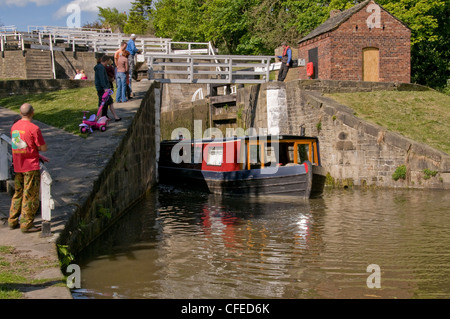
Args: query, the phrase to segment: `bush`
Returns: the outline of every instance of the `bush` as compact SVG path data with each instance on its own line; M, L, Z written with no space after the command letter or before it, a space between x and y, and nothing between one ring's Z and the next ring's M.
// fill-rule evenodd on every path
M431 170L427 169L424 169L423 171L424 175L424 179L426 180L436 176L438 172L436 171Z
M406 166L404 165L400 165L402 166L397 167L393 175L392 174L392 178L396 181L400 179L406 180Z

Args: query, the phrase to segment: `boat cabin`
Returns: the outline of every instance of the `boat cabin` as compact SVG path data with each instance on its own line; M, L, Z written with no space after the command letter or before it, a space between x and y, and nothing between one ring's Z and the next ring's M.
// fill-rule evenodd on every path
M291 136L259 136L251 137L247 136L245 137L238 137L221 139L195 140L180 140L162 141L161 148L160 165L190 169L195 169L205 171L213 171L224 172L257 169L263 169L267 167L276 167L288 166L296 164L301 164L305 161L309 161L314 165L320 166L319 145L317 137Z

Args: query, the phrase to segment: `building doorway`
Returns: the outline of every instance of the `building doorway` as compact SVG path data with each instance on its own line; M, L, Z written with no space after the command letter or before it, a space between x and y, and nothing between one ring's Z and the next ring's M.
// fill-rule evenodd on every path
M367 81L378 82L379 80L379 50L380 49L371 47L372 48L367 48L363 49L363 81Z
M313 63L313 69L314 71L312 76L311 79L317 79L319 70L318 67L318 49L317 47L309 50L308 51L308 61Z

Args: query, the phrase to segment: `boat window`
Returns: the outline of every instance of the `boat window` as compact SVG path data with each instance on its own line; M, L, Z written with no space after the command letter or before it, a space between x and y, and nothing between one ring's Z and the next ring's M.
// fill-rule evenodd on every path
M293 143L288 145L288 161L289 163L293 163L294 161L294 147Z
M214 147L209 147L208 150L207 165L214 166L221 166L223 161L223 147L219 147L213 146Z
M298 164L300 164L309 159L309 144L298 144L298 150L297 148L298 154Z
M259 168L261 167L260 149L260 145L255 144L251 144L250 146L249 144L249 159L250 169Z
M277 157L276 154L277 153L275 147L270 145L269 145L265 147L266 154L265 155L265 163L278 163Z

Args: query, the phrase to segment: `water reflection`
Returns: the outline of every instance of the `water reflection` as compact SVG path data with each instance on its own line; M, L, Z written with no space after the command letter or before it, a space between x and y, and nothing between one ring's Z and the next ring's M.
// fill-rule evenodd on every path
M74 298L377 298L450 297L450 285L450 231L449 200L446 192L328 190L321 199L297 200L290 198L241 199L220 197L194 192L182 192L171 189L160 189L130 210L115 227L87 249L78 261L82 267L82 289L74 291ZM382 271L382 289L367 288L366 280L369 275L365 270L369 264L378 264Z

